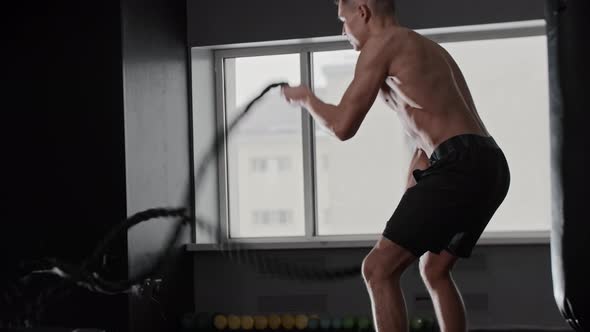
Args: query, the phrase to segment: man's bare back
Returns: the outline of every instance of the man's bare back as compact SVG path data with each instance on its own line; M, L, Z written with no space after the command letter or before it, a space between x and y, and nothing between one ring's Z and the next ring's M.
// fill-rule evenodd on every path
M455 62L443 47L411 30L401 27L395 27L386 35L382 36L381 40L368 41L377 47L367 47L363 52L376 52L377 56L387 57L389 63L387 77L380 90L380 95L389 107L396 111L405 130L415 141L416 145L430 155L437 145L449 138L461 134L474 134L490 136L479 117L463 75Z

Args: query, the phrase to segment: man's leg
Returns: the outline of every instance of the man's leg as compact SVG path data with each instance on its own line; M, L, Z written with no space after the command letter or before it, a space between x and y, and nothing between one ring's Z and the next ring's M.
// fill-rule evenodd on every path
M372 305L373 316L376 332L406 332L408 328L406 308L404 299L400 285L400 278L404 270L417 258L408 251L389 240L386 238L382 237L363 261L363 266L362 270L364 279L371 299Z
M422 256L420 260L420 269L421 275L432 299L441 332L466 332L466 315L463 301L454 281L451 275L451 270L458 258L443 250L439 255L429 252Z

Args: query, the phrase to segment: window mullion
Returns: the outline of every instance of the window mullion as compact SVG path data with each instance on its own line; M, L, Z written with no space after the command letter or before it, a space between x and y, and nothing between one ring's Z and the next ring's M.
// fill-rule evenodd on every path
M230 215L229 202L228 169L228 158L227 154L228 146L228 142L226 129L226 106L228 94L230 94L229 98L233 100L235 92L226 90L226 80L235 80L235 64L231 61L226 63L224 56L217 55L215 59L216 70L215 75L216 75L217 107L217 133L224 133L223 137L224 139L222 146L217 153L219 178L218 182L219 204L220 202L219 213L219 222L216 242L221 243L225 242L229 240Z
M314 130L312 118L306 109L301 108L302 116L303 167L304 177L304 195L305 217L305 235L306 239L310 240L314 238L316 234L317 216L316 194L315 153ZM311 88L312 86L311 59L311 53L303 50L300 54L301 74L301 82Z

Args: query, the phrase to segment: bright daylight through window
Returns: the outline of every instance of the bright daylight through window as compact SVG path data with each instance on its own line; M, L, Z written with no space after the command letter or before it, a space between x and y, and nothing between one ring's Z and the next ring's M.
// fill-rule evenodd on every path
M230 138L227 153L227 184L229 219L229 237L236 238L292 237L380 234L403 193L408 170L411 146L395 114L378 98L355 137L345 142L339 141L317 126L312 130L304 131L301 124L308 114L287 104L277 92L267 95L248 118ZM506 154L512 172L512 184L507 197L488 226L486 232L525 232L548 231L550 223L549 109L546 38L539 36L460 41L442 44L458 62L470 87L481 118ZM304 49L288 54L273 54L273 48L268 48L268 53L262 56L239 56L223 57L224 104L228 122L267 84L280 81L298 84L308 79L316 94L325 102L338 103L352 77L358 53L349 49L315 50ZM306 173L305 155L312 157L314 169ZM312 183L314 195L305 195L304 181ZM311 138L312 145L304 145L306 134ZM306 214L305 207L315 207L313 214ZM316 174L307 180L304 174ZM313 234L306 234L306 229L313 229ZM306 223L313 223L313 227L306 227Z

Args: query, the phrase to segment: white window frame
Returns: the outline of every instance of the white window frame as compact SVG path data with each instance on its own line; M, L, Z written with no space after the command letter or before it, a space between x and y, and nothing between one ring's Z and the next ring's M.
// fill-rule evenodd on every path
M315 186L316 177L315 142L312 117L302 108L302 120L304 180L305 236L287 237L229 238L229 198L227 173L227 147L225 143L218 154L219 218L219 241L239 243L258 249L298 248L339 247L371 247L380 234L364 235L343 235L323 236L317 235L317 198ZM305 41L269 42L243 45L221 46L213 49L215 72L215 98L217 131L225 131L226 116L224 78L224 59L229 58L286 54L300 54L301 82L313 88L313 74L312 53L316 52L351 49L350 44L342 37L335 37L325 41ZM416 31L439 43L546 35L545 20L526 21L420 30ZM547 244L550 240L550 231L496 232L484 232L478 244ZM203 249L214 248L211 244L195 244L193 249Z

